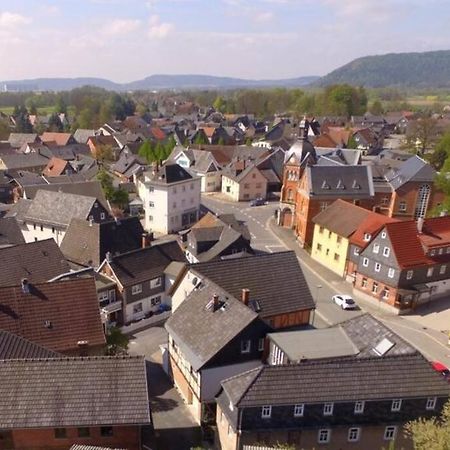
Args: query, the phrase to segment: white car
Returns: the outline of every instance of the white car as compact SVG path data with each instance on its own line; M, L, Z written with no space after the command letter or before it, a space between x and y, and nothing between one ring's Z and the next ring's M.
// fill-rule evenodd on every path
M334 295L332 298L333 302L335 303L343 309L345 310L350 309L356 309L357 306L356 303L351 296L347 295L339 294L341 295Z

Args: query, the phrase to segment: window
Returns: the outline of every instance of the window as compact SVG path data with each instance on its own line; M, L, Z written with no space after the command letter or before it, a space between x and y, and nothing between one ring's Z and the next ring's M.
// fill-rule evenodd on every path
M390 253L390 248L388 247L384 247L383 252L383 256L388 257Z
M142 292L142 284L137 284L132 286L132 295L136 295Z
M322 246L319 242L317 245L317 250L320 251L322 250Z
M93 221L94 219L93 215L89 215L88 219L89 221Z
M102 212L100 215L101 220L104 220L106 217L105 213Z
M161 304L161 296L158 296L151 299L151 306L155 306Z
M284 353L278 346L274 345L273 347L272 354L272 360L271 358L272 365L276 365L283 364L284 357ZM270 325L273 326L273 324Z
M364 256L362 264L364 267L368 267L369 263L369 259L365 257Z
M374 244L373 249L373 253L378 254L379 252L379 246L380 248L379 244Z
M161 277L160 277L150 280L150 288L153 289L157 287L161 286Z
M148 189L148 190L150 193L154 192L154 187L153 186L149 186Z
M252 175L252 178L256 178L256 174L254 172Z
M267 405L262 407L261 416L263 418L269 418L271 417L271 413L272 407Z
M260 338L258 341L258 351L263 351L265 346L265 340L264 338Z
M194 185L192 182L190 185L190 189L193 190L194 189Z
M387 205L389 200L388 197L383 197L381 200L381 204L385 206L386 205Z
M302 417L304 414L304 404L298 404L294 405L294 417Z
M327 443L330 441L331 431L330 429L320 429L318 433L318 443Z
M320 226L319 230L319 234L320 232L322 234L324 230L324 227Z
M429 267L431 268L428 268L427 273L427 277L431 277L433 274L433 267Z
M364 241L370 241L371 237L371 234L368 233L364 233L364 238L363 236Z
M43 231L43 225L40 225L40 231Z
M176 202L173 202L173 206L172 204L173 209L176 209L177 205Z
M386 235L386 231L383 231L381 234L381 238L384 239L385 239L387 234Z
M324 416L328 416L333 414L333 410L334 404L332 403L325 403L324 406L323 410L323 414Z
M383 292L383 299L388 300L389 298L389 288L385 287L384 291Z
M185 192L186 191L186 187L184 184L182 187L182 191Z
M241 343L241 353L249 353L251 349L251 341L249 340L242 340Z
M227 433L229 436L232 432L232 429L230 425L231 424L228 424Z
M332 234L331 230L330 232L329 230L328 237L329 238L331 238Z
M399 212L406 212L407 210L407 205L405 201L401 201L399 204Z
M244 189L249 189L249 184L245 183L244 185Z
M176 194L177 193L177 189L175 186L173 189L173 193Z
M355 442L359 441L360 435L360 428L355 427L353 428L349 428L348 435L348 442Z
M149 207L152 208L155 206L153 201L149 201Z
M364 289L365 287L366 289L368 282L367 278L362 278L361 285Z
M153 216L151 215L148 216L148 221L151 221L149 222L153 221Z
M423 218L425 217L428 205L430 194L431 189L430 185L426 184L420 186L418 194L416 206L415 205L415 210L414 219Z
M378 284L377 282L373 282L372 289L372 293L376 294L378 291Z
M395 274L395 269L391 268L389 268L388 273L388 277L390 278L394 278Z
M394 401L393 399L391 406L391 410L392 412L396 412L400 411L401 407L402 401L401 399L395 399Z
M338 262L340 257L339 254L335 253L334 256L334 261Z
M362 414L364 412L365 402L363 401L357 401L356 403L355 401L354 412L356 414Z
M433 398L428 398L426 404L426 410L434 410L436 405L436 397L431 397Z
M65 428L56 428L55 427L54 432L55 439L66 439L67 437L67 432Z
M329 254L329 249L326 249L326 256L330 255Z
M109 437L113 436L113 427L109 426L103 426L105 427L101 427L100 432L102 437Z
M321 202L320 205L320 211L324 211L328 206L328 202Z
M375 270L376 272L380 272L381 266L381 264L377 262L375 264Z
M355 256L359 256L360 250L359 252L359 248L355 247L354 250L354 252L353 252Z
M82 427L78 428L78 437L81 438L86 438L90 437L90 429L87 427Z
M406 279L409 280L411 280L413 276L413 270L408 270L406 275Z
M133 306L133 314L137 314L142 312L143 311L143 307L141 302L139 303L138 303L134 305Z
M262 183L256 183L256 188L258 189L262 188Z
M446 270L446 265L441 265L439 273L441 275L445 274Z
M33 225L33 229L36 230L36 225L35 222Z
M395 426L387 426L385 429L384 436L384 440L393 440L395 439L396 431L397 427Z

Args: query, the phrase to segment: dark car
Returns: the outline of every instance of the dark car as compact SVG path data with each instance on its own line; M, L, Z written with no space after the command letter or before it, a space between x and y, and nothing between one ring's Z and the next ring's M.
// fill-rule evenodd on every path
M265 199L261 198L254 198L250 203L250 205L251 207L256 206L261 206L267 204L267 201Z

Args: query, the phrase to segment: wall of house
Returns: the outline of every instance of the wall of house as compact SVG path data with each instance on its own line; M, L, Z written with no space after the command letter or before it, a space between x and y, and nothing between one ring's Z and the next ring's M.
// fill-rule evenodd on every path
M101 436L100 427L89 427L90 431L90 437L84 438L78 438L78 428L66 428L67 438L63 439L56 439L55 436L54 428L26 429L12 430L12 436L15 450L45 450L50 449L66 450L74 444L92 445L96 446L116 448L126 448L130 450L140 450L140 426L118 426L113 428L113 436L109 437L105 437ZM0 439L0 449L5 450L9 447L3 445Z
M175 291L172 296L172 311L174 312L186 298L194 289L196 284L197 284L202 280L198 276L194 274L189 270L178 285ZM197 283L193 283L194 280ZM193 279L196 278L196 280Z
M163 233L168 233L168 186L153 185L149 183L138 181L137 186L138 194L143 203L144 215L145 219L144 224L145 231L155 231ZM155 206L150 206L152 204Z
M239 201L249 201L257 198L261 198L265 199L267 195L267 180L255 166L240 182L239 197Z
M313 242L311 252L311 257L340 276L344 278L345 272L347 255L349 243L347 238L340 236L333 232L315 223L314 228Z
M301 310L303 311L298 311L274 316L264 317L264 319L271 327L275 329L280 329L300 325L304 325L309 324L311 311L309 310Z
M229 424L228 420L226 416L222 411L219 405L217 405L216 419L217 429L217 435L220 445L221 450L236 450L238 443L237 435Z
M201 175L201 192L209 192L220 191L221 189L221 182L222 178L220 170L215 172L208 172L204 174Z
M230 197L231 200L235 201L239 201L240 195L240 188L239 183L236 182L224 175L222 177L222 181L221 192L229 197Z
M58 245L60 245L65 235L67 228L59 228L33 222L25 222L21 228L24 238L27 243L32 242L53 238Z

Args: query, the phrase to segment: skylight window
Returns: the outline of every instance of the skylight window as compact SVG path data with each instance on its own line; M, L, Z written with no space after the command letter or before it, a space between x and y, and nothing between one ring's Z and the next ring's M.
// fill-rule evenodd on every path
M384 356L395 344L385 337L373 350L379 356Z

